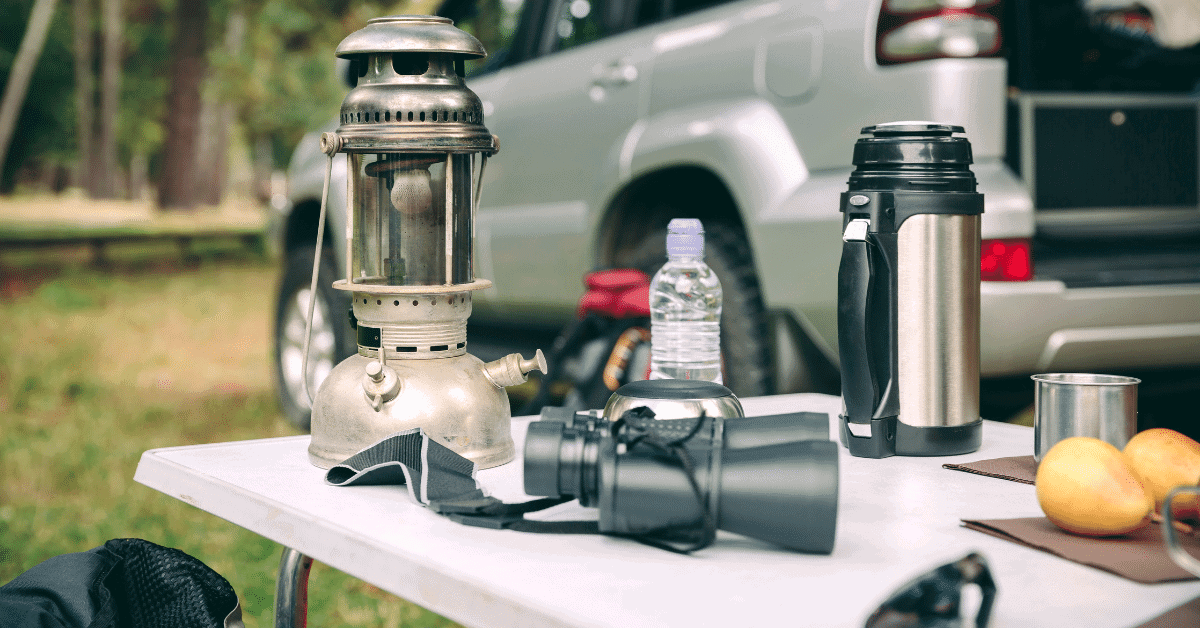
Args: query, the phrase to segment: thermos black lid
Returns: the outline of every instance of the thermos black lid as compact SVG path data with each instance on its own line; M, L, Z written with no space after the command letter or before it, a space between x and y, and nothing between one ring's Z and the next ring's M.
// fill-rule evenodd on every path
M974 192L976 181L968 166L973 163L970 141L961 135L964 127L923 121L898 121L864 127L861 132L869 137L859 138L855 143L852 162L856 167L849 181L850 191L871 190L922 191L947 192L951 191Z
M859 133L864 134L872 134L878 137L888 135L927 136L949 136L955 133L963 133L965 128L955 125L949 125L931 122L913 121L899 121L897 122L883 123L864 127Z
M926 122L903 121L880 124L864 127L860 133L873 135L869 138L860 138L854 146L853 165L876 164L923 164L968 165L972 163L970 143L965 137L953 137L954 133L964 133L964 127Z

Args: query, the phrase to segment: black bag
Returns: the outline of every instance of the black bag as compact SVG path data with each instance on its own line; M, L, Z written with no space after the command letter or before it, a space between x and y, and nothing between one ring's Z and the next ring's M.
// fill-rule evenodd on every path
M590 273L584 280L588 289L578 304L578 317L561 332L547 358L549 373L543 376L535 396L519 410L519 415L536 414L551 401L556 389L569 388L568 392L558 405L573 411L603 407L613 391L629 381L645 379L649 359L650 317L648 299L649 279L643 272L633 269L611 269Z
M235 591L225 579L199 560L179 550L160 546L142 539L115 539L89 551L57 556L42 562L0 587L0 624L5 628L242 628L241 611Z

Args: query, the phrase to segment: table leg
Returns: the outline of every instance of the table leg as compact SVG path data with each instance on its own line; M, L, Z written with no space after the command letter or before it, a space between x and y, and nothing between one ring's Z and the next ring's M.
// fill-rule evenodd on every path
M308 585L309 575L313 560L293 549L285 547L281 557L275 600L275 628L303 628L307 627Z

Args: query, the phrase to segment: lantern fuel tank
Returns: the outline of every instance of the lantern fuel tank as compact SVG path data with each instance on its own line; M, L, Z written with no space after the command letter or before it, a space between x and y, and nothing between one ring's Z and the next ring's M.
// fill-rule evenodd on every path
M843 404L840 438L854 456L878 458L894 455L933 456L968 453L980 447L982 424L979 414L980 345L980 226L984 195L977 192L969 141L961 135L962 127L923 122L896 122L865 127L855 146L848 190L841 195L840 209L843 214L843 248L838 277L838 330Z

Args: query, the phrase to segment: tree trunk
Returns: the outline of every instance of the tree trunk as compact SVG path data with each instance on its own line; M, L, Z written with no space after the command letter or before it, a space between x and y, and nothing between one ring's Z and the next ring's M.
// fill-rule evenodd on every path
M172 43L171 84L169 93L163 168L159 185L159 205L165 209L191 208L195 203L197 142L200 118L201 86L206 67L206 40L205 33L208 20L208 3L204 0L178 0L175 17L176 32Z
M147 201L146 195L149 167L148 159L144 153L138 152L131 156L129 171L129 195L130 199L138 202Z
M95 160L93 153L95 90L93 72L93 43L92 5L90 0L74 0L73 14L74 30L74 56L75 96L77 119L78 160L76 185L85 190L89 196L95 196L94 180Z
M123 24L121 0L101 0L103 17L103 42L101 60L100 100L96 158L98 163L96 187L97 196L101 198L116 198L123 188L117 157L117 132L122 61L122 28Z
M201 136L201 177L198 183L197 198L207 205L219 205L228 190L229 168L228 154L230 141L236 118L235 107L216 86L210 85L204 100L201 127L204 131ZM231 61L242 54L247 28L247 21L242 11L234 7L227 18L224 47L224 52Z
M221 195L219 175L222 149L221 126L218 120L220 113L220 104L214 92L216 91L211 82L202 89L197 135L196 158L193 198L196 202L207 205L219 205Z
M57 0L36 0L24 35L14 60L0 105L0 173L4 172L5 160L19 114L22 108L31 78L38 59L44 46L55 6Z

